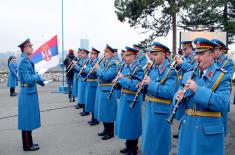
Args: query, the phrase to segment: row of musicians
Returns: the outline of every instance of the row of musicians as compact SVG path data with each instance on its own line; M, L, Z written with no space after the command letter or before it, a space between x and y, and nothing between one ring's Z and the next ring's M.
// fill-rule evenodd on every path
M126 146L120 153L137 154L138 149L137 145L139 136L143 136L142 145L142 151L146 154L150 155L155 154L169 154L171 147L171 131L170 126L166 121L172 109L172 104L178 96L177 90L182 88L182 83L188 87L186 98L181 102L185 102L178 113L177 118L181 122L178 152L180 154L219 154L223 153L223 137L225 134L226 118L229 107L229 93L231 77L233 73L233 63L224 54L225 47L221 41L217 40L210 41L203 38L198 38L193 41L196 45L196 50L192 51L192 41L182 42L183 58L175 57L173 63L167 58L170 52L169 48L158 42L153 43L151 48L150 55L153 62L154 62L148 75L144 75L143 65L140 60L143 56L138 48L134 48L126 47L125 57L125 61L118 64L115 55L115 51L111 46L107 45L104 51L104 59L98 60L99 51L93 48L89 60L87 50L81 50L80 59L74 67L75 75L74 73L73 95L77 97L79 107L84 107L83 115L92 112L92 119L91 124L98 124L99 121L104 123L104 131L98 134L104 140L111 138L115 135L122 139L126 139ZM197 84L197 89L193 89L189 82L187 74L190 74L190 70L199 63L198 67L200 71L197 71L195 80ZM139 95L135 106L131 107L135 95L138 88L143 86L144 90L144 94ZM144 102L145 107L143 131L142 130L141 106L143 102L143 95L146 102ZM109 99L114 80L117 76L117 86L121 91L115 90ZM190 138L193 131L195 135L194 139ZM199 76L204 71L204 77ZM217 142L221 146L217 148ZM212 139L207 136L212 135ZM217 89L210 90L212 87ZM204 57L205 53L209 55ZM191 120L191 117L197 118ZM206 140L206 144L202 145ZM91 68L94 69L91 73ZM220 81L217 80L219 76ZM174 66L172 64L178 64Z

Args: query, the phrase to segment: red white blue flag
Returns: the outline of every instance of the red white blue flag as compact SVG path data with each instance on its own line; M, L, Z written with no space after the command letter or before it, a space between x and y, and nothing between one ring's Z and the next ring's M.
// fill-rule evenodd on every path
M35 68L36 72L40 70L41 69L48 69L57 66L59 63L59 57L58 48L57 39L57 35L51 39L38 48L31 56L31 59L34 64L35 64Z

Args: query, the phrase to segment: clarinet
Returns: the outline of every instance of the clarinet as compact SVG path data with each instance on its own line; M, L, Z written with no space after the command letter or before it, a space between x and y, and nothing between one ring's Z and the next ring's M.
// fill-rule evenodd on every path
M97 64L100 65L100 63L105 59L103 58L97 62L89 71L87 75L84 79L84 81L88 81L87 80L91 73L93 73L95 71L95 67Z
M172 112L169 117L166 121L171 124L173 124L174 119L177 111L179 107L181 102L184 97L182 99L178 100L177 101L172 111ZM198 65L196 66L195 66L190 77L190 79L193 79L195 77L197 69L198 69ZM185 94L186 90L185 91L185 86L186 85L182 84L183 88L181 89L183 92L183 96Z
M78 72L78 77L81 75L87 63L90 62L90 59L86 61L80 70L79 74Z
M137 101L139 95L143 89L144 88L143 85L140 87L139 87L136 93L132 102L129 106L132 108L134 108ZM149 66L145 74L146 75L148 76L153 67L155 62L153 62L150 67ZM143 82L142 80L141 83Z
M74 59L70 59L68 56L67 58L69 61L70 62L66 70L66 75L73 69L74 65L73 60L75 60L75 57Z
M114 80L114 84L113 84L110 92L108 97L106 98L110 99L113 93L115 87L119 78L118 79L118 74L120 74L122 71L125 65L125 62L121 67L118 73Z

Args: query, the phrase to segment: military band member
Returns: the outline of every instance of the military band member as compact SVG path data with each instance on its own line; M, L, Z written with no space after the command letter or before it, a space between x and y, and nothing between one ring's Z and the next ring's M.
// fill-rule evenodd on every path
M84 91L86 87L86 82L84 81L84 77L87 75L84 75L84 71L83 71L86 64L90 61L88 56L89 52L88 50L84 49L82 49L81 54L81 58L79 62L74 67L74 71L78 73L77 77L78 79L78 87L77 91L78 95L77 94L78 104L78 108L82 107L83 109L83 110L80 114L81 116L85 116L90 114L87 112L85 112L85 91Z
M192 41L183 41L181 42L182 50L182 54L183 54L182 58L181 58L177 56L173 59L176 61L177 66L176 68L178 72L177 74L178 78L178 84L177 89L181 84L182 78L185 72L186 72L190 69L194 67L196 64L195 60L194 59L195 54L193 50Z
M234 65L232 60L227 57L225 53L226 53L228 49L225 45L224 43L217 39L212 39L214 40L210 40L217 45L216 46L214 49L214 60L218 68L224 69L230 74L231 78L233 77L234 69Z
M18 79L17 70L17 66L16 57L14 56L10 56L8 60L8 69L9 67L8 80L7 85L10 89L10 96L15 96L18 94L15 91L15 87L18 86Z
M182 55L180 56L176 56L173 61L177 62L176 63L177 77L177 84L176 91L178 90L181 85L183 76L185 72L192 68L196 65L196 61L194 60L195 52L193 50L192 41L183 41L182 40L181 45L182 48L180 49L178 54L182 53ZM173 135L174 138L178 138L178 133ZM180 120L181 115L177 115L178 120Z
M114 49L115 53L114 51L114 57L118 63L120 63L120 59L118 53L118 49Z
M99 124L99 122L94 116L95 99L96 95L97 85L98 87L97 76L95 72L94 72L89 75L88 75L91 69L95 66L94 65L100 61L98 57L99 53L101 52L94 48L93 47L90 53L90 60L92 60L88 62L84 70L85 73L87 77L88 76L86 82L86 89L83 91L86 91L85 96L86 99L85 104L85 111L87 112L91 112L92 114L92 116L91 121L88 122L91 126Z
M103 122L104 128L104 130L100 133L98 133L99 136L103 136L102 139L105 140L112 138L114 135L114 122L116 119L117 100L116 91L114 91L110 99L108 97L110 93L113 84L112 82L116 76L118 68L114 58L114 50L111 46L107 45L104 51L105 61L103 61L100 65L96 65L97 71L98 81L99 83L97 89L95 102L95 117L98 121Z
M188 79L191 77L192 71L185 73L182 83L184 84L184 90L180 89L176 94L176 100L181 100L181 104L179 108L183 109L184 112L180 126L179 138L178 153L180 155L224 155L224 127L222 118L221 114L227 107L227 103L229 102L230 92L230 84L231 76L221 69L217 67L213 60L214 56L214 52L213 49L215 45L214 43L206 39L202 38L198 38L193 41L196 45L196 54L195 59L198 63L198 67L199 71L196 71L196 76L192 79Z
M127 51L122 49L121 52L121 64L125 63L125 52Z
M146 65L147 61L145 54L141 51L142 46L135 44L134 43L133 48L139 51L137 54L137 60L138 60L140 65L143 67Z
M39 106L38 95L37 91L36 84L43 86L45 85L45 81L41 78L39 74L35 72L34 66L33 62L29 58L33 51L32 45L29 39L27 39L27 40L20 44L19 46L22 52L20 57L18 69L18 73L20 82L20 89L18 99L18 129L23 131L22 132L23 150L26 151L34 151L39 149L39 148L38 144L34 144L32 138L32 130L39 128L41 126L40 117L40 111Z
M146 75L143 82L147 86L146 90L146 94L145 98L146 98L144 118L144 122L142 138L142 150L144 154L149 155L169 155L171 148L171 127L166 121L171 111L171 104L173 97L175 93L177 78L175 69L170 67L170 63L167 59L167 53L169 52L169 48L158 42L154 42L151 47L151 57L154 61L153 67L148 76Z
M74 72L73 80L73 84L72 93L73 97L75 97L76 99L77 95L77 91L78 87L77 89L78 85L78 73L76 72ZM83 51L79 48L77 52L77 55L75 60L78 62L80 61L81 57L81 51ZM75 108L79 108L78 105L75 105Z
M73 82L74 71L70 68L73 62L74 59L75 61L75 58L74 53L72 49L69 49L69 53L63 63L64 63L64 65L66 68L66 80L68 87L68 96L69 102L75 102L75 98L76 97L72 96Z
M231 79L232 79L234 72L234 65L232 60L228 58L225 54L226 53L228 49L225 45L224 43L217 39L213 39L212 42L216 44L215 48L214 49L214 58L215 64L216 64L218 68L226 70L231 77ZM230 110L230 101L229 101L227 110L225 110L222 114L223 119L224 123L225 130L225 134L226 136L227 128L227 114ZM231 82L231 87L232 85L232 80Z
M137 84L143 79L144 75L143 68L138 64L140 63L136 60L136 56L139 51L135 49L126 46L125 59L126 64L122 71L118 76L119 80L118 79L118 83L121 87L121 95L117 110L117 116L115 124L115 134L121 139L125 139L126 141L126 147L119 152L123 153L127 153L129 155L133 155L137 154L138 146L137 148L138 140L138 139L142 132L142 121L141 116L142 95L143 94L139 95L138 100L134 108L130 107L131 104L133 100L137 90Z

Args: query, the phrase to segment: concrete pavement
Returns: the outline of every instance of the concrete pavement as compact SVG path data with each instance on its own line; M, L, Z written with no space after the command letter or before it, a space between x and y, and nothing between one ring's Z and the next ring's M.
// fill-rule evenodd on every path
M17 129L17 112L18 108L17 97L9 97L9 89L4 85L0 85L0 155L23 155L27 154L38 155L110 155L119 155L119 150L124 147L124 141L117 138L116 137L107 141L103 141L97 135L103 128L102 124L92 127L89 126L87 122L89 121L91 116L82 117L78 114L82 111L73 108L74 103L68 103L66 94L54 93L54 91L57 91L60 83L54 82L45 87L38 87L40 102L41 116L42 128L33 131L33 138L35 143L39 143L40 147L40 150L33 152L25 152L22 150L21 137L21 133ZM235 122L235 107L233 104L231 107L229 126L230 124L230 130L226 139L226 154L231 155L235 153L235 130L234 126ZM172 138L172 150L171 155L176 154L177 140ZM177 132L177 125L171 127L174 134Z

